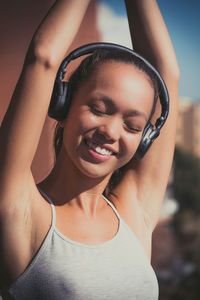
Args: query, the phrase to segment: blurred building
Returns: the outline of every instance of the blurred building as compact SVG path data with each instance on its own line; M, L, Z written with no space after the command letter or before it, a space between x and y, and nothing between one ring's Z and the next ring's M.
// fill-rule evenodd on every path
M179 116L176 143L180 148L187 152L191 153L196 156L200 158L200 100L195 102L191 102L188 98L188 100L183 99L180 101Z
M192 103L191 99L180 99L178 125L176 139L176 145L180 147L184 151L190 153L199 158L200 158L200 100ZM172 169L166 193L161 212L161 220L163 220L172 217L174 213L176 213L178 209L178 205L173 195L173 169Z

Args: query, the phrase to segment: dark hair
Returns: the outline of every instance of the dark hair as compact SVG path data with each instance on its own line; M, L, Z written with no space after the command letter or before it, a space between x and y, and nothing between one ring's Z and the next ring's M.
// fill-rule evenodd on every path
M153 105L150 116L148 122L150 121L155 111L158 95L158 89L157 80L154 74L150 68L141 60L137 57L132 55L129 53L122 50L114 50L110 51L100 49L102 50L95 50L92 55L87 56L80 64L77 68L72 74L69 79L69 86L70 94L69 101L71 102L73 99L75 94L79 88L81 84L91 76L97 69L101 65L107 62L113 61L117 62L121 62L127 64L131 64L144 73L149 81L151 85L154 90L154 100ZM55 130L54 141L55 153L57 158L62 146L63 134L63 129L58 121ZM117 171L115 171L111 177L110 184L108 185L114 186L114 179L113 181L114 176Z
M129 53L119 49L110 51L100 49L102 50L95 50L92 55L88 56L84 59L82 61L78 68L73 72L69 79L70 87L70 100L72 100L81 83L88 79L94 71L96 71L99 66L109 61L122 62L122 63L131 64L135 66L139 70L146 74L148 79L154 90L154 101L155 103L158 95L157 81L155 76L151 69L140 59L138 57L134 56ZM150 117L152 117L152 113Z

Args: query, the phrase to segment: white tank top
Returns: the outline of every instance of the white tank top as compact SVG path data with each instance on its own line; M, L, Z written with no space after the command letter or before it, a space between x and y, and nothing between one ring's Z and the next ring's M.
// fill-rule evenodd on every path
M73 241L62 234L55 226L56 217L55 208L51 201L45 193L40 190L41 194L50 202L52 209L52 225L46 237L36 255L30 264L21 276L5 291L5 299L30 300L126 300L130 299L149 300L158 300L158 282L145 251L137 238L132 231L121 218L113 205L106 198L105 200L111 206L119 220L119 226L117 234L111 240L99 245L88 245Z

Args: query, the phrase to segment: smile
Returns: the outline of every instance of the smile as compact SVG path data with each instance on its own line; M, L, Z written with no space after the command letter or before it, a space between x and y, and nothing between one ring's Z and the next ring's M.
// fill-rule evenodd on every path
M111 150L101 146L95 143L90 141L86 141L87 144L89 148L95 151L95 152L104 156L109 156L114 155L117 153L113 151L111 151Z

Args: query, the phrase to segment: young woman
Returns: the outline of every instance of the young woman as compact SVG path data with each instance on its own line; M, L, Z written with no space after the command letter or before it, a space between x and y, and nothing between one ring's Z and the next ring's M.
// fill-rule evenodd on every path
M57 156L55 166L47 178L37 186L31 173L31 166L48 108L57 71L78 29L90 1L86 0L57 0L35 33L26 56L23 69L2 125L0 136L1 149L0 166L0 259L1 285L5 299L152 299L158 299L157 281L150 264L152 232L158 220L160 208L166 187L173 157L177 112L178 86L179 72L174 52L163 20L155 0L125 0L134 49L152 63L161 74L168 88L170 99L170 110L168 119L159 136L142 160L136 160L134 156L140 142L143 131L152 113L156 98L156 83L150 73L134 63L123 58L108 58L109 55L100 51L94 54L93 65L85 75L74 84L69 111L65 119L58 123ZM116 184L111 186L109 182L112 174L124 165Z

